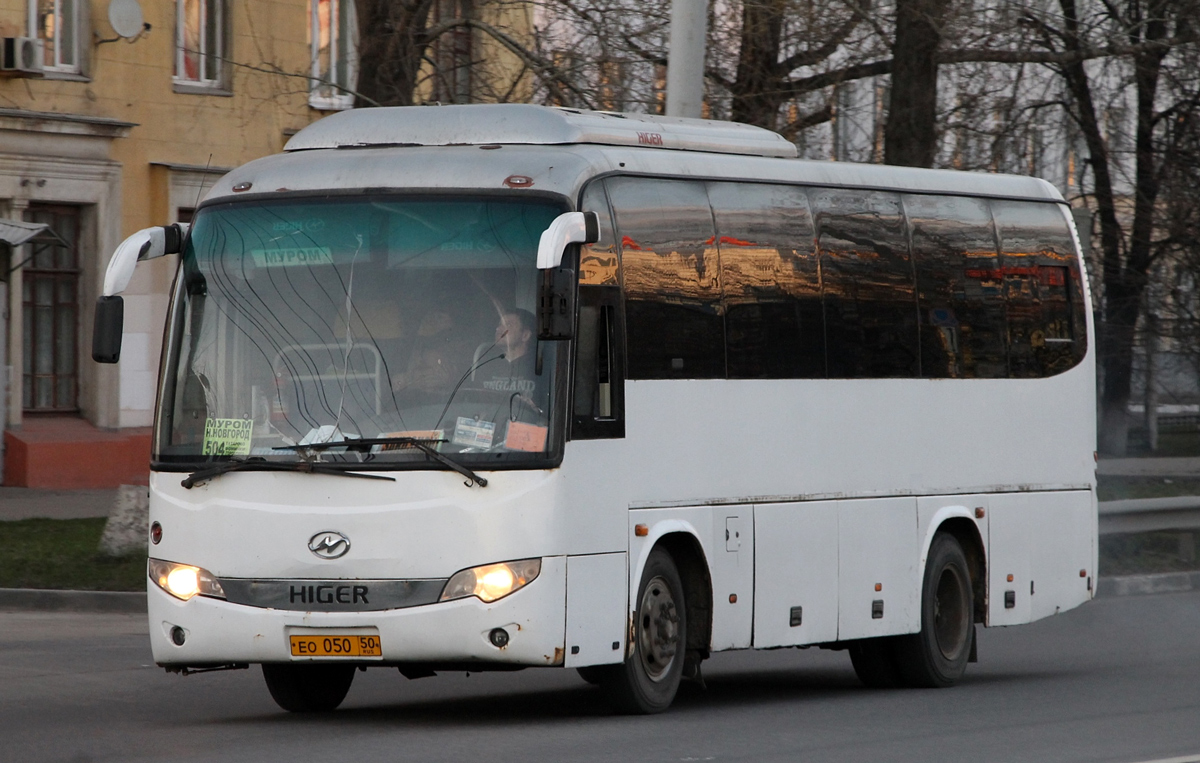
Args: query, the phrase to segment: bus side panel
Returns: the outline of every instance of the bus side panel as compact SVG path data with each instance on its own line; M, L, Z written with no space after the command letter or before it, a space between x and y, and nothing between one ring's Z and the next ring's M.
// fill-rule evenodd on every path
M566 644L565 667L573 667L616 663L623 661L628 618L627 599L627 556L623 553L567 557Z
M1028 496L1008 494L993 496L990 503L989 518L988 576L989 582L987 626L1000 626L1026 623L1030 621L1031 606L1030 597L1030 541L1033 506L1024 500Z
M1031 581L1034 587L1031 599L1031 621L1076 607L1090 599L1089 578L1094 579L1095 571L1092 567L1094 535L1091 531L1094 510L1090 491L1066 491L1050 493L1036 493L1023 496L1037 507L1032 515L1030 544L1031 556Z
M990 520L989 557L989 626L1009 625L1025 623L1077 606L1091 597L1087 581L1095 579L1094 560L1095 523L1092 494L1089 490L1014 494L993 497Z
M835 501L756 505L754 509L755 533L755 558L754 647L759 648L817 643L836 641L838 633L838 507Z
M713 586L714 605L711 647L713 651L751 647L754 604L754 538L753 505L738 505L716 506L711 509L712 518L713 555L710 561Z
M917 632L920 628L920 593L922 572L919 568L920 549L917 534L917 500L905 497L838 501L839 598L838 639L842 641L854 639Z
M753 509L751 505L641 509L629 510L629 610L638 607L637 595L647 557L665 533L680 533L692 536L699 542L712 583L712 627L710 645L712 651L749 647L751 643L754 601L754 570ZM645 535L638 535L636 527L646 525ZM725 540L728 529L731 537Z

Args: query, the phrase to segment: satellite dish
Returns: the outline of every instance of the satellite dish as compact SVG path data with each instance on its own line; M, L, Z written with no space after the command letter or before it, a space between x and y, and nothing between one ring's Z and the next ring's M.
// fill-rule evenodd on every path
M134 38L144 30L144 18L142 9L138 0L110 0L108 8L108 17L110 24L118 36L125 38Z

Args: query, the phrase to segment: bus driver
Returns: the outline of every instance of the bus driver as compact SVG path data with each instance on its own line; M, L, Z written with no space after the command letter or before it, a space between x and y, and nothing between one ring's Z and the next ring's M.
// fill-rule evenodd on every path
M536 353L533 339L536 328L536 320L532 313L524 309L517 308L503 311L495 331L495 343L502 351L500 355L480 366L481 386L486 390L510 393L512 397L512 421L526 418L517 415L521 407L535 414L540 419L545 417L545 391L542 377L536 373Z

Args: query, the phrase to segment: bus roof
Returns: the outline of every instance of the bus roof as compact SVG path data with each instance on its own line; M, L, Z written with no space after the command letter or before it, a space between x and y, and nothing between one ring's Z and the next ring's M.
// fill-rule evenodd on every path
M476 192L480 191L541 192L576 199L584 186L595 177L614 174L794 184L1064 202L1054 185L1036 177L795 159L795 147L776 133L743 124L638 115L621 115L524 105L491 105L377 108L347 111L328 117L300 131L288 143L284 153L257 159L224 175L206 195L206 203L248 192L251 197L332 192L393 191ZM638 136L652 130L662 140Z
M388 146L512 145L597 144L792 158L798 154L794 145L777 133L747 124L709 120L582 110L523 104L480 104L421 107L392 107L349 110L327 117L299 131L285 146L285 151L337 148L362 148Z

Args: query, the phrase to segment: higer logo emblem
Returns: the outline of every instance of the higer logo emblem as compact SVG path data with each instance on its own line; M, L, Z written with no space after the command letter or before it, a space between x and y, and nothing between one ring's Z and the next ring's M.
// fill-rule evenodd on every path
M335 531L323 531L313 535L308 544L309 550L319 558L332 560L344 556L350 549L350 540L346 535Z

